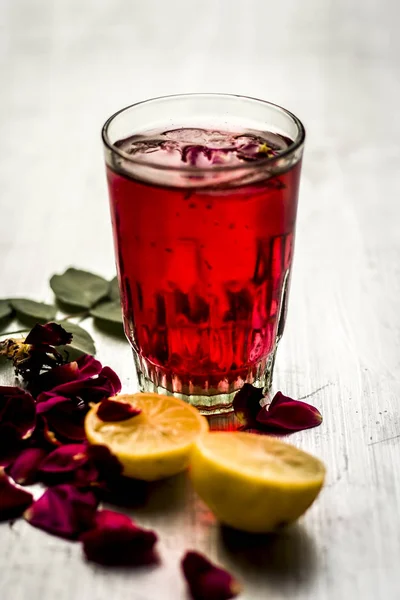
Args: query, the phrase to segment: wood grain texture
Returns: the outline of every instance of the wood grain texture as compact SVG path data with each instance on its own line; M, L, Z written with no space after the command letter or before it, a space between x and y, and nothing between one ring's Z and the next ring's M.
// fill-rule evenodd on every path
M0 297L28 295L37 299L49 300L48 277L72 264L110 276L115 272L99 131L105 117L126 104L155 95L193 91L223 91L265 98L288 107L304 120L308 133L301 192L296 255L288 324L277 358L275 386L296 397L309 397L321 409L325 421L319 429L293 435L290 441L322 458L328 465L328 482L318 502L295 529L276 539L255 539L221 530L183 477L155 486L150 505L132 514L142 523L160 531L162 567L148 571L110 572L83 563L80 546L55 539L20 522L0 526L0 599L5 600L184 600L186 590L179 572L179 560L186 548L197 548L233 570L244 582L243 600L335 600L339 599L394 600L400 597L399 561L400 557L400 368L400 315L399 158L400 44L397 0L350 2L346 0L312 0L276 2L231 0L156 1L82 0L2 0L0 7ZM127 391L137 386L128 344L95 331L99 358L119 371ZM13 382L9 371L0 370L0 382Z

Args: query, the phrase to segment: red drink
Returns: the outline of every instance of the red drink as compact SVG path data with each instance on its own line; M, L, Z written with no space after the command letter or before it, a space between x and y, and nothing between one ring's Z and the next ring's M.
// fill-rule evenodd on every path
M178 394L205 410L220 412L229 408L233 393L246 381L269 387L275 352L284 327L293 250L302 147L283 135L266 131L181 128L168 130L157 128L148 133L115 139L106 158L114 236L126 334L133 348L141 389Z

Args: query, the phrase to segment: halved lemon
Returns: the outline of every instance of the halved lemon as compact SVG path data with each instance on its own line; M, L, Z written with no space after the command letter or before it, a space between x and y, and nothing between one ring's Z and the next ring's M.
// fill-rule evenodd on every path
M152 481L172 476L188 468L193 443L201 434L208 431L208 422L197 410L181 400L171 397L149 393L139 393L131 395L119 395L109 399L128 402L141 410L140 414L124 421L114 422L104 422L97 417L97 404L90 410L85 419L85 431L89 443L106 445L117 457L124 467L124 475L148 481Z
M222 523L241 530L256 533L270 532L299 518L310 506L317 496L324 482L325 468L322 462L311 455L273 437L269 436L238 432L210 432L197 440L192 451L190 473L194 488L215 515Z

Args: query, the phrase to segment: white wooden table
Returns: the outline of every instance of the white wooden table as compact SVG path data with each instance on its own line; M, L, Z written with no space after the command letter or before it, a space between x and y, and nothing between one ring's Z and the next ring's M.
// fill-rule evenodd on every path
M243 600L301 600L394 600L400 597L400 309L399 163L400 43L397 0L270 2L259 0L125 1L121 0L2 0L0 7L0 297L28 295L37 299L50 299L48 277L72 264L111 277L115 273L99 127L114 110L138 100L162 94L196 91L233 92L269 99L293 110L305 123L308 133L301 192L296 255L288 323L276 366L275 387L294 397L309 396L325 417L320 428L293 435L290 441L322 458L328 464L327 484L318 502L293 530L276 539L256 540L223 532L190 489L184 477L156 486L150 505L132 514L144 525L154 527L161 536L162 566L151 570L112 572L84 564L80 547L45 534L19 520L14 526L0 525L0 600L178 600L186 598L178 563L185 549L197 548L234 571L244 582ZM100 360L118 370L127 391L136 387L128 343L107 338L94 330ZM1 383L12 383L10 372L2 372Z

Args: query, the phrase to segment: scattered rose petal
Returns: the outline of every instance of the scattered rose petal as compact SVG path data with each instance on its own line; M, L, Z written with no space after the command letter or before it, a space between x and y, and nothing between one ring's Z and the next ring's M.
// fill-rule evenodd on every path
M27 438L32 432L35 426L35 421L36 413L34 400L30 393L18 387L12 386L0 386L0 424L5 425L11 425L16 428L20 435L23 439Z
M24 515L26 520L33 526L46 531L57 536L69 539L76 539L84 532L92 528L95 522L95 517L97 505L97 500L93 492L80 490L73 486L68 484L63 484L47 489L44 494L25 511Z
M262 389L254 387L251 384L245 383L235 396L233 402L233 408L236 416L245 427L257 427L257 421L256 423L257 416L261 408L260 402L263 397Z
M69 444L60 447L54 450L45 458L40 466L40 474L50 476L71 474L88 461L88 458L86 453L87 447L85 444Z
M238 581L227 571L213 564L202 555L193 551L187 552L182 561L182 569L189 586L190 592L193 600L228 600L237 596L241 592L241 587Z
M32 447L24 449L8 469L8 473L17 484L22 485L30 485L34 483L38 480L38 473L40 465L46 455L45 449Z
M83 544L83 549L87 560L103 565L112 566L125 566L146 565L158 562L158 558L154 550L157 536L153 531L138 527L129 519L115 513L111 515L112 511L101 511L109 514L96 516L97 526L80 537Z
M98 375L102 369L101 363L92 356L86 354L80 356L77 360L55 367L48 371L43 373L34 379L29 384L29 389L34 396L38 395L42 392L51 390L57 386L73 381L85 379Z
M98 376L70 381L57 386L49 391L42 392L37 399L37 412L41 415L45 414L48 427L61 442L85 441L84 422L85 416L89 409L91 403L97 403L104 399L114 395L120 391L121 383L115 372L108 367L103 367Z
M91 445L86 448L87 461L75 472L74 481L77 486L85 487L92 486L98 496L102 489L107 489L112 483L120 477L123 469L122 465L106 446L100 445Z
M32 494L16 486L13 482L1 468L0 470L0 521L12 519L16 518L22 515L25 510L32 504L33 498Z
M53 322L45 326L37 324L28 335L26 339L15 339L11 338L0 343L0 355L4 356L13 362L16 374L21 376L28 385L44 371L60 365L65 362L63 356L57 351L55 347L60 342L64 342L69 343L73 337L61 327Z
M101 401L97 410L97 417L106 422L112 422L128 420L129 419L140 414L141 410L134 407L131 403L115 400L105 399Z
M45 325L36 324L28 335L25 340L25 344L36 345L58 346L69 344L72 340L72 334L68 333L63 327L55 323L49 323Z
M270 405L262 408L257 417L258 427L271 428L272 430L286 432L294 432L318 426L322 421L322 415L316 408L304 402L292 399L278 392L274 397Z
M17 428L10 424L0 425L0 467L7 467L16 459L22 448L21 436Z

